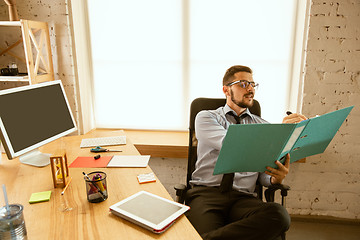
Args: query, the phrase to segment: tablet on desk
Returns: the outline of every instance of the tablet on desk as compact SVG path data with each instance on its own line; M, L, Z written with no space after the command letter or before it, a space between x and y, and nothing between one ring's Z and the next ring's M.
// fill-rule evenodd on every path
M175 220L188 210L190 207L178 203L158 196L145 191L141 191L111 206L110 207L110 212L125 219L143 227L155 233L161 233L168 229L174 222Z

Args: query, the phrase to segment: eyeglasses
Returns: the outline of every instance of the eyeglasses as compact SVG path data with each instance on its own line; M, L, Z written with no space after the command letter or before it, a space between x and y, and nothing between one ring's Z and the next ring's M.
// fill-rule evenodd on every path
M235 81L228 84L225 86L231 86L237 84L239 84L240 87L246 89L249 87L250 84L254 89L257 89L259 85L259 84L254 82L250 82L246 80L237 80L239 81Z

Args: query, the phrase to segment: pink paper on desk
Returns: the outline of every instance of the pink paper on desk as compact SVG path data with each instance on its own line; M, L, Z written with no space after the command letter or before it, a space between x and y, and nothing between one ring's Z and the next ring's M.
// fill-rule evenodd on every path
M110 160L111 160L113 156L102 156L98 159L94 159L94 157L78 157L68 166L71 168L105 168L108 164Z

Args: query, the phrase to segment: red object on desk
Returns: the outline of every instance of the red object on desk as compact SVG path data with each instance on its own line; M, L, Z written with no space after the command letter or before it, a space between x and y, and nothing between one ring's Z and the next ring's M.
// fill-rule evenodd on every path
M103 168L107 167L108 164L112 158L112 156L102 156L98 159L94 159L93 155L92 157L78 157L68 166L71 168Z

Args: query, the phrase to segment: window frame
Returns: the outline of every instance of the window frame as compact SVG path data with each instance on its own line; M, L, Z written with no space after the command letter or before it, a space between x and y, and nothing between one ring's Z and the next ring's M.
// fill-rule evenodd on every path
M75 75L78 79L77 86L81 91L79 90L78 106L79 106L79 124L80 133L83 134L96 127L94 115L94 89L92 69L92 61L88 7L87 0L73 1L68 3L71 13L69 19L72 26L72 37L74 53L75 71ZM293 47L290 65L290 78L286 105L289 110L295 111L301 113L302 108L304 71L305 64L307 36L309 27L309 22L310 0L297 0L294 17L296 17L293 38ZM183 93L185 97L190 94L185 90L189 85L189 39L183 33L183 55L184 59L183 64L184 83L184 91ZM183 11L184 22L182 31L185 32L189 30L188 11ZM189 0L183 0L183 9L188 9L189 4Z

